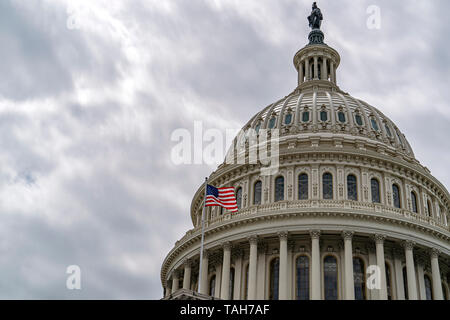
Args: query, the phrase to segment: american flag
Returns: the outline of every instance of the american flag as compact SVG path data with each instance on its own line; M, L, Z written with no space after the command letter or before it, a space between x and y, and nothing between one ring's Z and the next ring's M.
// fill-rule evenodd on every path
M220 206L234 213L238 212L237 201L234 192L234 188L232 187L217 188L211 185L207 185L206 196L206 207L215 206Z

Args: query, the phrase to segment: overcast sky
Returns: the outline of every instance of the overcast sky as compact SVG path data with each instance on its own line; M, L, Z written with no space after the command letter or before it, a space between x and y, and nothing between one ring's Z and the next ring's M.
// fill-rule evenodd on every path
M73 1L0 0L0 298L86 299L161 299L160 267L165 255L192 225L189 212L192 196L215 165L175 165L171 160L171 133L178 128L193 130L194 120L202 121L204 128L239 129L262 108L290 93L296 87L296 72L292 64L294 53L307 43L308 27L306 17L310 14L312 1L288 0L187 0L78 1L82 6L73 7ZM344 90L378 108L395 122L406 135L417 157L446 187L450 187L450 116L449 101L450 47L448 42L450 2L446 0L348 1L317 1L324 15L323 28L326 43L340 52L342 63L337 71L338 85ZM70 265L79 265L82 273L82 290L66 290L66 268ZM381 10L381 29L367 29L368 5L377 5Z

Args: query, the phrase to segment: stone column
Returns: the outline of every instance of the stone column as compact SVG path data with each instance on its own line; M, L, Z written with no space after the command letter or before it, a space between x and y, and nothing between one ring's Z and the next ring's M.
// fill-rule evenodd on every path
M169 285L169 281L167 281L166 284L166 288L165 297L169 297L171 294L172 293L171 288Z
M382 300L387 300L387 293L386 272L385 266L384 245L384 240L387 237L381 234L376 234L375 236L374 234L374 239L376 246L376 250L377 264L379 268L381 275L380 273L381 281L381 286L379 294L379 299Z
M322 80L327 80L328 76L327 71L327 58L323 57L322 72L321 71Z
M319 240L321 231L317 230L311 230L310 232L312 244L311 250L312 254L311 269L311 282L312 286L311 291L311 300L321 300L321 274L320 251L320 247Z
M317 80L319 79L318 74L318 57L316 56L314 56L314 79L318 79Z
M248 239L250 243L249 269L248 290L248 300L255 300L256 298L256 282L257 260L257 236L250 236Z
M201 283L199 283L199 292L202 294L208 294L208 281L209 261L209 252L205 250L203 254L202 265Z
M306 81L310 80L309 59L308 57L305 61L305 81Z
M402 243L405 251L406 265L407 271L408 295L408 300L418 300L417 291L416 276L414 263L413 250L415 243L412 241L406 241Z
M355 300L354 287L353 261L352 239L354 232L350 231L343 231L342 236L344 239L344 244L345 258L344 262L345 274L345 294L344 296L345 300Z
M299 85L303 83L304 81L303 64L303 62L300 62L299 65L299 71L298 69L299 74L298 79L298 83Z
M187 259L187 260L184 261L184 270L183 285L183 289L185 289L190 290L191 282L191 274L192 270L191 261Z
M443 296L441 278L440 274L438 258L440 253L437 249L433 248L430 253L431 261L432 277L432 281L433 299L436 300L443 300Z
M179 274L178 270L175 270L172 275L172 292L175 293L179 288Z
M230 291L229 293L230 285L230 276L231 254L231 246L230 242L225 242L223 245L223 253L222 272L221 291L220 298L224 300L229 300L230 298Z
M287 262L288 264L287 257L287 243L288 233L284 231L283 232L279 232L278 234L280 241L280 251L279 278L279 300L287 300Z
M330 74L331 82L336 83L335 78L334 66L334 62L332 60L330 63Z

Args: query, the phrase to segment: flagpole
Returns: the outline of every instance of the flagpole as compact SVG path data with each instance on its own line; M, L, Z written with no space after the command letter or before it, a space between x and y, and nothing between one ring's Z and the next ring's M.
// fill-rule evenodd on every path
M203 259L204 243L204 234L205 214L206 201L207 191L207 187L208 177L206 177L205 180L205 187L204 185L205 190L204 197L204 201L202 213L202 226L201 241L200 254L199 273L198 292L200 293L202 277L202 263Z

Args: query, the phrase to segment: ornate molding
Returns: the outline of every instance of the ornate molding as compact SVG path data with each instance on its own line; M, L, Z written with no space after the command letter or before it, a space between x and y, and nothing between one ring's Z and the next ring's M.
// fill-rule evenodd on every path
M440 254L441 254L441 251L439 249L435 248L431 248L429 252L430 253L430 257L433 259L438 259Z
M416 244L416 242L408 240L401 242L403 248L406 250L413 250Z
M352 240L354 233L353 231L345 230L346 231L342 231L342 236L344 239L345 240Z
M376 244L384 244L384 242L386 238L387 237L383 234L374 234L376 235L372 235L374 236L372 237Z
M319 239L321 234L321 231L319 230L310 230L310 233L311 239Z
M279 237L280 241L283 240L287 241L288 237L288 232L286 231L281 231L277 233L278 237Z
M222 247L224 251L227 250L231 250L232 247L231 242L227 241L222 243Z
M258 236L254 235L250 235L252 236L248 236L247 239L250 243L250 245L253 245L258 244Z

